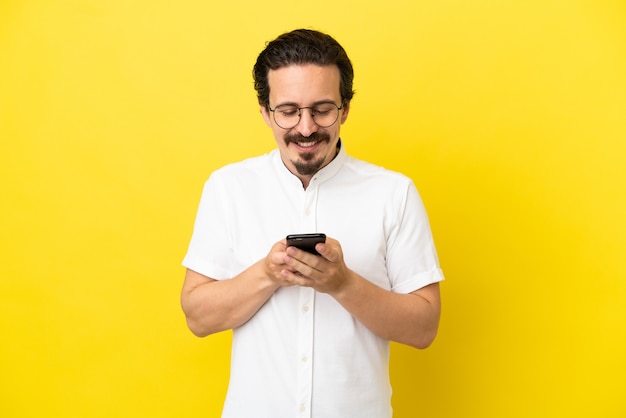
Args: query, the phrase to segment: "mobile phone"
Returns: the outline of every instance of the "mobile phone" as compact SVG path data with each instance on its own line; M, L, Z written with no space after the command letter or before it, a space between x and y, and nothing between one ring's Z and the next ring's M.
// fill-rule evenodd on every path
M323 233L309 233L305 234L291 234L286 237L287 246L293 246L313 254L320 255L315 249L316 243L325 243L326 239L326 235Z

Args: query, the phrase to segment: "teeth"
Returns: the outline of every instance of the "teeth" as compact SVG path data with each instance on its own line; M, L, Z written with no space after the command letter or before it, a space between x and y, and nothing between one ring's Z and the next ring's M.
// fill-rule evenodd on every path
M315 145L316 142L314 141L312 142L302 142L298 144L299 146L304 147L310 147L314 145Z

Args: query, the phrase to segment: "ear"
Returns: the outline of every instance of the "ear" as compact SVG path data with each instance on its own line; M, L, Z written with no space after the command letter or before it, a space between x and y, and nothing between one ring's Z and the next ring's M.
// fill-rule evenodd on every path
M345 102L342 109L342 113L340 121L341 124L343 124L347 119L350 108L350 101L346 101L348 102Z
M270 113L268 109L265 105L260 105L260 111L265 122L271 129L272 126Z

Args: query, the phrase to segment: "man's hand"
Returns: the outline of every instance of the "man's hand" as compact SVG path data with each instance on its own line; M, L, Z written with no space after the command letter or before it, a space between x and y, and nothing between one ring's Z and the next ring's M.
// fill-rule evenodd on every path
M277 285L282 287L291 286L295 284L287 279L284 274L284 272L289 272L295 275L295 270L285 263L286 249L286 240L284 239L273 245L270 251L263 261L264 274Z
M345 264L342 249L338 241L331 238L327 238L326 243L317 243L316 250L321 254L318 256L307 252L294 247L288 247L282 258L283 267L280 272L280 276L283 281L295 285L310 287L319 292L331 294L339 292L351 277L351 272Z
M259 260L236 276L228 280L217 280L194 271L187 269L181 295L181 304L186 315L188 326L195 335L204 336L217 332L238 327L247 322L280 287L293 286L293 282L287 281L281 272L286 271L293 272L293 269L284 263L286 252L286 240L283 239L272 246L266 257Z
M284 281L294 285L310 287L319 292L329 294L357 319L377 335L385 339L410 345L419 348L425 348L432 343L437 332L440 314L440 306L439 283L433 283L408 294L394 293L375 285L348 268L344 262L342 249L338 241L328 238L325 244L317 244L316 249L321 256L314 255L293 247L287 247L282 259L283 267L280 273Z

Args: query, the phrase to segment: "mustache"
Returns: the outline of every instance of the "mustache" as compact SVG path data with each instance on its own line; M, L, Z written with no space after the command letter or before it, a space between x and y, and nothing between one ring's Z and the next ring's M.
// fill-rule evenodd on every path
M293 133L285 135L284 139L287 144L291 142L297 143L314 141L317 142L321 141L330 142L330 135L325 132L315 132L310 135L306 137L301 134L296 132L297 133Z

